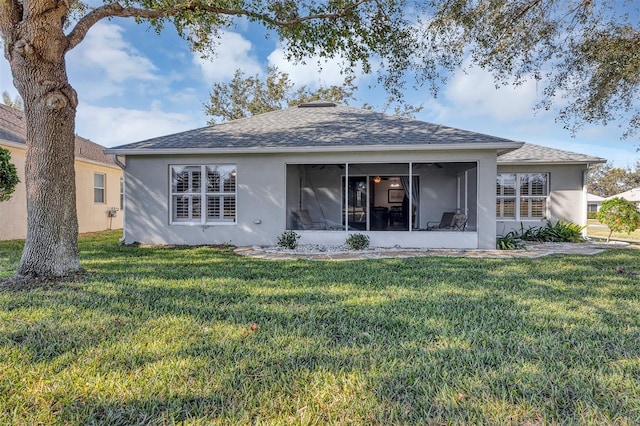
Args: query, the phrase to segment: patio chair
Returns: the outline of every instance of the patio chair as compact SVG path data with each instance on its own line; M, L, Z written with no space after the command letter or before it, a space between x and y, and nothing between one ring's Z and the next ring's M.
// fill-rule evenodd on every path
M326 222L321 222L313 221L308 211L303 209L304 210L296 211L292 212L294 223L298 229L303 230L323 230L327 229Z
M456 214L455 212L443 212L442 216L440 221L432 221L426 223L426 230L444 230L451 229L453 225L453 221Z
M454 231L462 231L466 228L468 217L467 219L467 215L461 214L459 213L454 215L451 226Z

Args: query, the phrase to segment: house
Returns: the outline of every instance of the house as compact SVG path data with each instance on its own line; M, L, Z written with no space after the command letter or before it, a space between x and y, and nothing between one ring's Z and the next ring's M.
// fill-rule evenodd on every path
M112 148L105 151L126 160L125 179L126 212L124 230L124 243L273 245L285 230L294 230L301 235L301 244L343 244L348 234L358 232L368 234L373 246L394 246L432 248L494 248L497 234L526 225L541 224L544 218L569 220L586 224L586 171L591 164L605 162L602 159L433 124L325 102L315 102L230 122Z
M590 166L606 162L607 159L526 143L521 148L498 157L498 183L502 178L518 184L506 186L506 194L502 195L498 184L496 217L498 224L498 234L503 235L513 229L520 229L521 223L525 228L533 226L540 226L540 218L547 218L552 221L563 220L586 226L587 214L587 173ZM507 216L499 210L507 200ZM512 197L511 192L516 192L516 200Z
M75 149L76 197L79 231L81 233L112 229L123 228L123 216L121 212L121 182L124 171L114 162L112 157L103 153L104 147L81 137L76 136ZM26 193L25 180L26 132L25 117L23 112L4 105L0 105L0 147L7 149L11 155L11 162L16 165L20 181L11 199L0 203L0 240L22 239L26 238Z
M640 186L621 193L606 198L603 200L607 200L615 198L622 198L628 201L635 203L637 207L640 207Z
M594 194L588 193L587 196L587 212L590 213L595 213L600 210L601 204L605 199L605 198Z

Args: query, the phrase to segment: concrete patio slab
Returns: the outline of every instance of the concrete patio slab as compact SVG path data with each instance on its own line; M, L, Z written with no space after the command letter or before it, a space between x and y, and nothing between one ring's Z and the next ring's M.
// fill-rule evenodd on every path
M593 255L600 253L607 249L616 248L638 249L640 246L617 242L610 243L594 242L586 242L584 243L529 243L526 249L516 250L467 250L445 249L427 249L374 248L365 250L350 250L330 248L318 246L290 250L276 247L267 247L253 246L239 247L234 250L237 254L254 258L273 260L290 260L301 259L319 261L345 261L369 259L406 258L432 256L482 258L537 258L545 256L562 254Z

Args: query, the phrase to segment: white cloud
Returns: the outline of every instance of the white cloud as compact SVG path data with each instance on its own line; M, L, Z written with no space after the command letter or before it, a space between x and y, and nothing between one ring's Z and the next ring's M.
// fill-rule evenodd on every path
M75 66L80 66L84 69L89 68L105 74L107 81L119 83L127 80L155 80L159 78L156 74L157 69L151 61L135 49L130 43L126 42L123 36L124 28L115 24L103 22L98 22L88 33L83 43L69 53L69 58Z
M344 81L344 76L341 72L341 64L342 60L338 58L329 59L316 56L305 59L304 63L300 62L296 63L287 60L285 52L281 47L277 47L267 58L269 65L276 66L280 71L288 74L292 82L297 85L308 85L312 87L338 85L342 85ZM360 69L353 71L357 76L362 74Z
M258 60L251 53L253 46L251 42L238 33L230 32L221 32L218 44L215 48L215 56L208 58L202 58L199 53L194 53L193 59L193 63L200 67L202 73L207 82L216 82L232 78L236 69L240 69L247 75L262 74L262 69Z
M467 117L486 117L503 122L507 122L531 118L534 114L533 110L538 96L536 82L532 80L527 81L518 87L508 86L496 88L494 80L490 73L478 67L469 67L468 61L465 65L467 72L459 71L454 74L444 91L445 100L450 104L451 113L457 115L463 115Z
M179 132L203 126L205 123L197 123L192 114L164 112L158 109L146 110L140 110L121 108L100 107L84 104L79 104L76 122L76 132L81 136L108 147L144 140L150 138ZM154 108L159 108L159 104L154 104Z

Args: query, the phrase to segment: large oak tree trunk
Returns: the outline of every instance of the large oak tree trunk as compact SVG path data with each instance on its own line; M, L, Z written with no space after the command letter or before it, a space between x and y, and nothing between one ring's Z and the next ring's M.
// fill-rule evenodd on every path
M78 233L74 163L75 121L77 98L74 89L69 85L64 58L67 44L60 23L42 18L17 29L12 40L6 40L5 55L9 60L14 78L14 83L24 102L27 128L25 180L27 193L27 233L24 251L16 275L47 278L71 275L80 271L77 237Z

